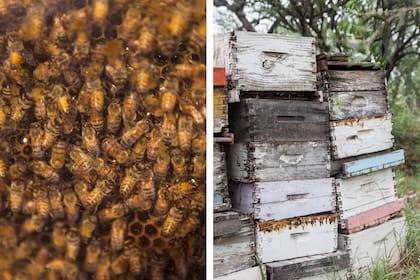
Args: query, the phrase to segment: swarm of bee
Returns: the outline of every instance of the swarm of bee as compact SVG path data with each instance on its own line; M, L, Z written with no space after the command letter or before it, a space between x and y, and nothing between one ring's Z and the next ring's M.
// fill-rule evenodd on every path
M204 274L205 151L206 147L205 128L205 1L66 0L0 0L0 279L202 279Z

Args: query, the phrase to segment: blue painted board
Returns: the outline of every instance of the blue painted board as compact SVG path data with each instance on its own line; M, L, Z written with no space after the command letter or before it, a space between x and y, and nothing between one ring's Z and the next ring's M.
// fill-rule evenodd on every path
M384 154L363 159L347 162L343 164L343 172L342 177L351 177L365 174L380 170L391 167L397 166L404 163L404 150L399 150Z

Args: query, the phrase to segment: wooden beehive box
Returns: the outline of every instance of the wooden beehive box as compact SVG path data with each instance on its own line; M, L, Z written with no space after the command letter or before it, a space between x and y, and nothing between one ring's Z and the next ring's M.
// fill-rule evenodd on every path
M268 142L291 141L325 141L329 139L329 132L328 107L327 103L303 101L290 101L274 99L263 99L247 98L242 99L240 103L231 104L229 110L229 115L230 129L234 133L236 142Z
M214 211L223 211L231 208L231 205L229 197L227 176L226 159L225 153L221 149L220 144L215 143L213 147L213 189L214 203L213 207Z
M339 250L335 252L311 256L307 256L299 258L269 263L266 264L267 280L290 280L294 279L309 280L321 280L342 279L346 279L347 271L350 265L350 258L348 252Z
M337 247L337 220L335 214L324 214L288 219L276 221L258 222L255 229L256 233L256 252L260 260L264 263L290 259L306 256L328 253L336 251Z
M214 213L213 218L213 225L214 237L218 237L232 234L237 232L241 230L241 228L240 213L236 211L226 211L218 213Z
M277 220L308 215L318 213L335 211L335 201L336 203L334 180L333 178L326 178L322 179L302 180L287 181L244 183L232 182L229 188L232 194L232 204L235 209L239 209L242 213L253 214L254 219L261 221Z
M338 242L340 250L347 250L350 254L350 259L353 275L367 275L368 267L372 268L373 264L377 263L380 259L389 261L390 264L394 264L399 260L400 254L404 248L407 231L406 221L404 217L398 217L387 222L371 228L351 234L339 234Z
M237 143L229 146L227 150L227 156L228 178L231 180L247 183L256 181L263 182L267 182L287 180L297 180L323 178L329 177L330 162L329 145L327 141L311 141L307 142L288 142L266 143Z
M336 179L338 209L341 227L345 228L344 220L383 205L397 200L395 193L395 189L394 174L391 168L387 168L382 170L359 176L347 178L340 178Z
M243 279L250 280L266 280L265 276L263 276L261 271L262 269L264 274L264 268L262 267L256 266L251 268L250 268L239 271L213 279L216 280L245 280Z
M241 223L240 230L230 234L217 237L214 238L213 251L214 277L217 277L228 274L255 266L255 236L252 218L241 214L239 219Z
M214 75L213 90L213 133L219 133L223 131L223 129L227 128L229 124L228 121L228 98L226 88L225 89L226 83L226 78L224 68L219 67L215 67L213 71Z
M392 148L394 141L391 133L392 129L391 113L390 114L359 119L351 119L339 121L334 121L330 123L331 127L332 153L333 158L337 159L349 157L386 150Z
M297 37L236 31L219 38L215 40L215 48L214 57L215 65L224 65L230 89L229 102L239 102L240 91L255 91L312 92L316 91L316 77L315 42L314 38L308 37Z

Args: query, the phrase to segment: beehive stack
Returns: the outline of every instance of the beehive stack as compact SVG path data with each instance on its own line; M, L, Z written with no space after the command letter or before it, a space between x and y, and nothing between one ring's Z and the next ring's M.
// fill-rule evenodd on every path
M250 214L255 220L256 254L260 261L266 265L270 279L286 276L279 271L288 264L275 262L286 260L290 260L298 266L304 267L308 260L300 258L317 255L312 263L320 270L302 269L301 277L307 277L319 274L324 274L346 266L345 256L332 254L337 250L337 223L335 209L334 179L329 178L330 160L329 154L328 105L316 91L315 47L313 38L283 36L240 32L235 32L223 38L224 48L218 52L221 56L214 61L224 61L228 81L229 97L229 128L235 137L235 144L228 146L228 175L233 207L240 209L242 213ZM343 260L340 267L322 266L327 260L337 260L338 257Z
M336 177L337 201L337 207L339 215L339 247L350 252L350 256L353 274L365 274L367 268L379 258L388 258L392 262L396 262L399 256L400 246L405 237L404 218L400 216L404 203L396 197L394 175L392 168L404 162L404 154L402 150L392 152L393 143L391 115L389 111L383 71L375 69L375 65L368 63L349 63L347 55L337 54L335 55L319 55L318 60L318 84L328 100L330 115L330 127L332 146L332 175Z

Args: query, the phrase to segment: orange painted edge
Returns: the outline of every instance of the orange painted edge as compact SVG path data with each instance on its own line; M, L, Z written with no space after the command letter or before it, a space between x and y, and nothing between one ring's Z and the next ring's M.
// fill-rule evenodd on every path
M213 85L216 86L226 86L226 76L224 67L214 67L213 70Z

